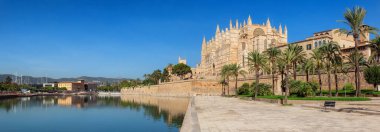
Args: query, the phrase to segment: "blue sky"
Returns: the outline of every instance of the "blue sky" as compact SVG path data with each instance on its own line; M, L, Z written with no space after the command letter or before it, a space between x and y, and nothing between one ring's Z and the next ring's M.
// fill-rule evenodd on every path
M230 19L241 21L248 18L249 13L253 18L253 23L264 23L269 16L272 25L288 25L288 41L291 42L304 39L314 32L335 28L344 27L344 24L335 21L342 19L345 8L357 5L365 7L368 12L364 23L380 28L380 0L290 0L286 1L274 0L235 0L231 1L213 0L208 1L196 0L171 0L167 1L151 0L137 0L133 1L123 0L0 0L0 73L17 73L25 75L60 77L94 76L113 77L127 77L131 78L142 77L143 73L148 73L155 69L161 69L169 63L176 63L179 56L187 58L189 65L193 66L200 61L200 54L202 37L210 38L214 35L217 23L224 28L228 26Z

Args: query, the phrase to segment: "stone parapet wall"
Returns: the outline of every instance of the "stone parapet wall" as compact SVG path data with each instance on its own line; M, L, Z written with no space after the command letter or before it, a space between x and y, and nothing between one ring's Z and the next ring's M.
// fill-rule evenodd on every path
M186 97L194 95L220 95L221 93L221 86L217 81L205 80L188 80L184 81L180 81L164 83L157 85L145 86L140 88L136 88L132 89L132 88L127 89L125 88L121 90L122 95L123 94L136 95L144 95L165 96L181 96Z
M166 96L181 96L186 97L194 95L221 95L222 91L222 86L215 80L184 80L180 81L163 83L158 85L144 86L139 88L129 89L122 89L121 92L122 94L137 95L143 95ZM346 75L344 74L338 74L338 79L339 81L338 86L340 90L347 82L354 84L354 73L352 72ZM281 76L277 76L275 79L275 95L281 95ZM246 82L250 84L256 80L253 78L248 77L244 79L243 78L239 79L237 85L239 87ZM373 86L365 82L363 75L361 75L361 89L373 89ZM231 80L229 83L229 88L225 88L229 91L230 96L235 94L235 82ZM271 76L262 76L260 79L260 83L272 84L272 80ZM322 74L322 87L324 90L328 90L328 83L326 74ZM335 81L334 76L335 75L331 74L331 86L332 90L335 90ZM310 75L310 81L318 82L318 75ZM298 75L296 80L306 81L306 75ZM228 92L226 90L226 95Z

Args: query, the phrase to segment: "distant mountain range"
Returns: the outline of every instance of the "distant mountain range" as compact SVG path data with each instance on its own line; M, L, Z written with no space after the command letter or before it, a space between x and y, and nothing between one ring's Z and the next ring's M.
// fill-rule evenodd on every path
M22 82L25 84L39 84L47 82L54 82L73 81L84 80L87 82L96 82L107 83L105 82L112 83L119 82L123 80L131 80L127 78L114 78L98 77L94 77L84 76L73 78L62 78L56 79L47 77L40 77L26 76L22 76ZM0 82L3 82L7 76L10 76L12 79L14 83L15 81L16 79L19 84L20 82L21 84L21 76L18 76L17 79L16 78L16 76L9 74L0 74Z

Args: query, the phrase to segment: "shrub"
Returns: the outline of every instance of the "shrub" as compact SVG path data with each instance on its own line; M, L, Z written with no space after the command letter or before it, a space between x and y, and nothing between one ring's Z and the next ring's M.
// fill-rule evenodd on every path
M365 69L364 72L364 77L366 81L370 84L373 84L375 89L377 85L380 84L380 66L372 66L370 67Z
M291 97L292 96L302 97L313 96L316 91L318 87L318 85L314 83L310 83L297 80L291 80L290 82L290 86L289 88Z
M343 90L354 90L354 87L352 83L345 83L343 87Z
M258 96L264 96L273 95L273 92L271 91L272 85L267 84L263 83L259 83L258 88ZM255 88L256 84L255 82L250 85L252 86L250 87ZM253 88L252 93L253 95L255 90Z
M316 93L317 93L317 92L319 88L319 83L315 82L309 82L309 84L311 87L313 92Z
M255 83L252 83L250 86L248 83L244 83L243 85L238 88L238 95L253 95L254 93ZM259 83L258 88L259 86L258 92L258 96L266 96L273 95L271 90L272 86L267 84L261 83Z
M250 83L244 83L243 85L239 87L237 92L239 96L240 95L250 95L252 93L251 89L252 89L249 84Z

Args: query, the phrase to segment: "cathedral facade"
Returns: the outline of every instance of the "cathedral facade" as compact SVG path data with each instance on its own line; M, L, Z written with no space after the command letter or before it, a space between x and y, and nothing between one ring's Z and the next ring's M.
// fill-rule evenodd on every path
M253 24L250 15L247 20L240 24L237 19L235 25L230 19L229 28L222 29L217 25L215 36L208 40L204 37L202 43L201 57L201 61L196 68L193 68L193 74L195 78L213 79L217 79L220 75L221 70L224 65L229 64L235 63L241 66L245 71L249 71L248 62L247 57L249 52L256 51L262 52L271 47L276 47L287 44L287 38L288 38L286 25L284 28L279 24L278 28L272 26L268 17L266 23L260 24Z

